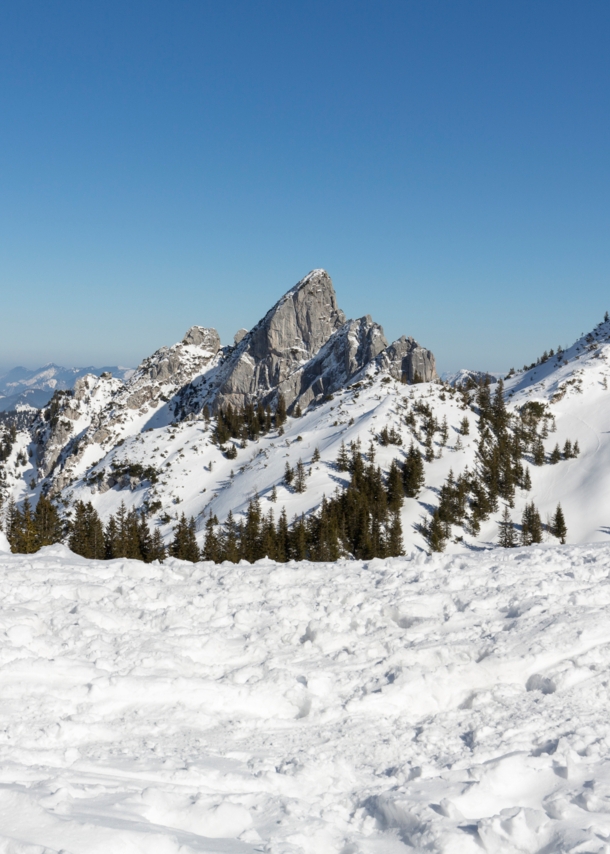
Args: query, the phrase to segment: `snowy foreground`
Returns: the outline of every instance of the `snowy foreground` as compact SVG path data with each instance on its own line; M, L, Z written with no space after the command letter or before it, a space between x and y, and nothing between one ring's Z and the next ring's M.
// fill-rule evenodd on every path
M319 564L193 565L171 560L162 566L129 561L89 562L56 545L33 556L0 555L2 599L0 665L0 852L15 854L166 854L200 852L297 854L397 854L401 852L610 852L610 716L607 709L610 650L610 546L589 546L545 547L458 555Z

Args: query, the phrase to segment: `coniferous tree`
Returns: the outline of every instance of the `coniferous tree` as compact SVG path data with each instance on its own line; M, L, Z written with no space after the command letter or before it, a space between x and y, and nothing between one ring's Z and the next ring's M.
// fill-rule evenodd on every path
M395 458L391 464L387 479L388 507L393 512L399 511L402 506L404 497L403 478L401 471Z
M572 458L573 454L573 450L571 441L567 438L564 445L563 456L565 460Z
M551 533L560 540L561 544L566 544L567 528L564 515L560 504L558 504L553 518L551 524Z
M232 511L230 511L224 526L222 545L222 559L234 563L238 563L240 559L238 534Z
M287 418L286 409L285 397L281 394L278 396L278 400L275 413L275 422L277 427L282 427L285 422Z
M74 517L72 521L68 546L74 553L90 559L104 559L106 555L106 547L103 527L99 515L90 502L77 501L74 506Z
M550 456L549 460L551 464L557 464L561 459L561 452L558 444L556 444Z
M539 513L533 502L525 506L522 518L522 529L521 534L522 544L526 546L542 542L542 525Z
M247 510L242 542L242 551L243 557L251 563L263 557L261 549L261 527L262 517L260 503L258 495L256 495L249 503Z
M402 528L399 511L395 511L392 515L392 519L389 530L386 552L389 557L396 557L402 555L404 552L402 533Z
M336 463L337 467L339 471L348 471L349 467L349 458L347 450L344 442L342 440L339 453Z
M220 540L216 533L215 528L218 523L217 517L210 515L207 520L205 527L205 535L204 544L202 552L202 560L218 562L221 560L221 545Z
M508 506L505 505L501 522L499 524L500 531L499 538L499 545L504 548L513 548L516 544L515 533L513 523L511 519Z
M296 469L296 474L294 480L294 488L297 493L304 493L306 489L306 474L304 465L301 459L299 459Z
M416 498L424 485L425 476L423 459L419 450L411 443L403 468L403 483L404 493L407 497Z
M159 528L155 528L152 536L150 556L150 562L156 561L163 562L167 554L161 536Z
M437 507L432 514L428 522L421 525L421 530L432 552L443 552L446 546L447 534L445 523L441 520L439 512Z
M290 466L288 462L286 462L285 467L284 478L284 482L286 486L290 486L292 484L294 477L294 473Z
M196 534L195 521L192 517L188 521L183 511L180 518L177 526L174 530L174 538L170 546L169 551L171 556L185 561L196 562L200 559L200 554L196 539Z
M61 542L64 534L62 522L58 511L54 504L45 496L41 495L35 508L33 521L37 548Z
M545 459L545 452L543 443L541 437L536 437L533 443L532 449L533 457L533 461L535 465L540 466L544 465Z

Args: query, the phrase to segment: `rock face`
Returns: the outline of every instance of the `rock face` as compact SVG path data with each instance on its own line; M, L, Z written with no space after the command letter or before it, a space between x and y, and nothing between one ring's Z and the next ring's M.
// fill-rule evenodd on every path
M303 409L346 384L368 365L374 362L378 369L387 371L398 380L411 383L417 379L428 381L436 378L435 360L431 352L420 347L414 339L403 337L389 346L381 327L368 316L348 322L338 305L331 278L324 270L314 270L289 291L250 332L237 334L235 347L228 349L219 365L181 394L180 417L195 414L206 405L214 411L229 405L240 408L249 403L276 404L281 393L290 412L298 405Z
M378 363L382 369L387 369L394 378L404 382L412 383L417 380L427 382L431 381L437 377L435 359L432 352L423 348L411 337L400 336L402 337L391 344L380 356Z
M229 404L239 407L277 393L278 388L297 370L315 356L332 335L345 324L345 316L339 308L330 276L323 270L314 270L283 296L258 324L240 340L235 349L219 369L209 396L214 408Z
M283 395L289 409L294 409L298 404L303 411L310 404L327 396L345 385L380 353L384 351L387 344L382 328L368 315L357 320L348 321L328 340L315 357L279 385L278 392Z

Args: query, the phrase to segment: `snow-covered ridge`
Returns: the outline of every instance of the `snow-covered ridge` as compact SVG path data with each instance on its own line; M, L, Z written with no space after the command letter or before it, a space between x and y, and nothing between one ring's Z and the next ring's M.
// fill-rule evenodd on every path
M164 565L83 560L59 545L28 556L0 555L2 646L0 669L1 850L13 853L146 854L272 854L400 854L423 851L441 854L539 854L543 852L607 852L610 833L610 729L606 704L610 661L610 551L608 546L533 548L459 555L323 564L192 565L169 559Z

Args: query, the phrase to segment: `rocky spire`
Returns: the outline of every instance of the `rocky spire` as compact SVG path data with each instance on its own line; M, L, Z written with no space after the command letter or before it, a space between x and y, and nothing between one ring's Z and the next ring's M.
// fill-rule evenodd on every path
M283 296L258 324L246 334L219 370L214 382L213 402L215 406L229 404L243 406L246 402L260 399L274 392L289 376L314 357L329 339L345 322L345 316L339 308L330 276L323 270L314 270Z

